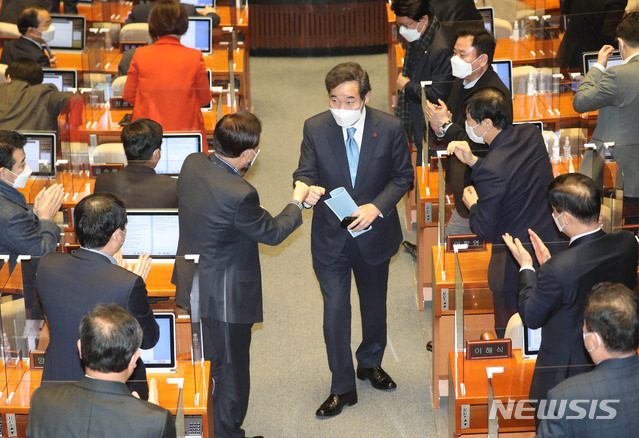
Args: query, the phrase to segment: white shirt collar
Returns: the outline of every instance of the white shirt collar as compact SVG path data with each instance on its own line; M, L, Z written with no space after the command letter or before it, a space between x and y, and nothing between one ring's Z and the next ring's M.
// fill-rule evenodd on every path
M622 64L626 64L627 63L633 58L638 55L639 55L639 52L638 52L636 53L635 53L627 58L623 60Z
M470 82L466 82L466 80L464 78L463 84L465 89L468 89L474 87L477 82L488 70L485 70L481 75L472 81ZM488 67L491 68L493 67Z
M576 240L582 237L598 232L601 228L601 226L600 225L597 229L587 232L574 236L570 239L570 244L571 244Z

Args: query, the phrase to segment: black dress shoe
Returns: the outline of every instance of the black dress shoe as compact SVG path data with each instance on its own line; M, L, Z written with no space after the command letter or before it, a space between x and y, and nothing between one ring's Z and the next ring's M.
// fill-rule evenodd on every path
M415 258L417 258L417 246L414 244L408 241L404 241L403 240L402 245L406 250L409 254L410 254Z
M433 341L431 340L432 341L428 341L426 345L427 351L428 351L432 352L433 350Z
M316 416L325 417L335 416L341 413L343 407L348 405L351 406L357 403L358 400L356 388L342 395L334 394L330 394L326 401L324 402L316 412Z
M395 389L397 386L391 377L380 367L368 368L357 368L357 378L361 380L369 379L371 383L374 388L384 390Z

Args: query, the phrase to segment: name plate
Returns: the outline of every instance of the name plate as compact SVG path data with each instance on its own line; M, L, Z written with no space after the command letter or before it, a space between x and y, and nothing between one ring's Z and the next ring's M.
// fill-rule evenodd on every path
M30 352L30 359L29 363L30 369L43 369L45 361L46 352L44 351L34 350Z
M462 234L458 235L451 235L447 237L447 241L446 252L453 252L455 247L458 246L458 252L477 251L486 250L486 243L475 234Z
M122 97L111 97L110 99L110 103L111 109L132 109L133 105L124 100Z
M484 340L471 341L471 340L467 341L466 350L466 359L469 360L483 359L500 358L508 358L512 357L512 340L508 338L506 339Z
M111 173L116 172L124 168L124 163L106 163L104 164L90 164L90 176L95 178L102 173Z

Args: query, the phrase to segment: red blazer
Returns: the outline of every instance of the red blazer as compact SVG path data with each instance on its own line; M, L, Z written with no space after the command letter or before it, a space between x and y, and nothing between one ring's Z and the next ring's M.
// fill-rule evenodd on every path
M127 76L123 97L128 102L134 104L132 119L149 118L161 124L164 131L201 131L205 140L206 134L201 108L211 101L211 93L204 61L200 51L183 46L176 37L162 36L154 44L136 49Z

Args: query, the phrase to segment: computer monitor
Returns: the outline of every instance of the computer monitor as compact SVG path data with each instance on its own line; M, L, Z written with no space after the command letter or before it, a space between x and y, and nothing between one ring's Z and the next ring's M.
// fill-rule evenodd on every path
M209 17L189 17L189 25L185 34L181 37L180 42L185 46L199 50L204 54L210 54L212 51L212 19Z
M173 313L154 313L154 317L159 329L159 337L158 341L154 347L150 349L140 349L142 360L148 373L166 373L175 372L177 368L177 351L176 340L175 317Z
M210 100L208 104L202 107L201 108L202 111L211 111L213 107L212 103L212 99ZM207 74L209 87L210 89L213 85L212 84L212 73L210 69L207 69Z
M531 124L537 127L542 134L543 136L543 122L541 121L530 121L528 122L514 122L513 124L517 125L520 124Z
M38 176L55 177L56 173L55 165L56 155L56 134L52 132L22 132L27 141L24 147L26 162L32 170L34 176Z
M513 93L513 87L512 64L512 60L493 60L492 65L491 63L493 69L504 83L510 92L512 97Z
M494 21L494 9L491 7L484 7L482 8L477 8L477 9L482 17L486 31L490 33L491 35L495 36Z
M529 328L524 324L522 324L523 336L523 357L527 359L536 358L538 354L540 348L542 337L542 328L534 329Z
M216 0L182 0L181 3L185 3L190 4L196 7L198 10L203 9L207 6L217 7L216 6Z
M588 72L597 61L598 59L598 52L583 52L583 73L585 76ZM618 65L622 64L623 60L619 51L615 49L612 53L608 59L607 64L607 68Z
M128 221L126 227L126 235L125 242L121 248L123 257L135 257L145 254L149 254L155 258L173 258L177 252L177 248L179 232L178 209L127 209L127 215Z
M76 15L51 14L52 24L55 28L54 39L48 43L49 48L61 51L66 51L81 52L85 49L86 19L84 16Z
M43 68L43 83L48 83L56 85L59 91L71 91L71 89L77 89L77 70L69 70L55 69Z
M202 152L202 135L199 133L177 133L173 134L164 134L161 147L161 157L155 169L156 173L161 174L166 174L175 176L179 175L183 163L187 156L193 153Z

